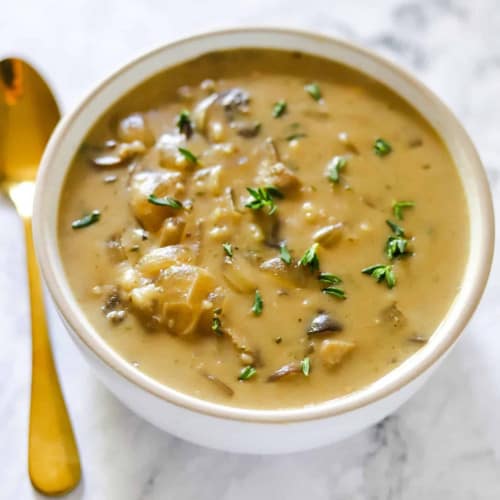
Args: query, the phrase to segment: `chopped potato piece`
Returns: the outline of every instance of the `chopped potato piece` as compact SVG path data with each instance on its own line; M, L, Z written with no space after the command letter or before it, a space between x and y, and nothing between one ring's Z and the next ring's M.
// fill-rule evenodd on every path
M169 333L177 335L193 334L206 308L206 302L212 302L215 280L209 272L197 266L186 264L172 264L162 268L155 281L131 289L129 294L131 304L141 315L155 319L159 325L165 327ZM126 285L126 278L138 276L128 269L124 269L123 279ZM208 320L206 314L203 319Z
M132 289L130 293L130 299L132 306L139 310L143 315L152 316L156 314L156 306L160 298L162 290L153 283L150 283L143 286Z
M213 195L221 195L221 184L220 180L222 167L219 164L213 167L203 168L195 172L193 176L193 180L197 190L204 193L206 192Z
M160 246L176 245L181 242L182 237L186 224L185 218L177 217L168 217L163 223L161 228L159 232L159 240L158 242Z
M300 185L300 181L293 171L282 163L278 162L270 165L266 163L261 164L259 168L255 183L262 186L273 186L285 192L298 188Z
M126 292L132 291L132 289L140 287L146 284L147 280L128 262L122 262L117 268L117 282L120 287Z
M155 248L143 256L139 261L136 268L145 276L150 278L154 277L164 270L175 264L179 264L190 263L194 261L194 252L193 248L187 245L170 245L170 246Z
M179 151L178 147L185 147L185 136L178 134L162 134L158 140L155 146L158 157L158 162L161 167L176 170L184 170L190 166L189 161Z
M120 140L127 143L133 143L139 141L144 145L150 145L154 142L154 138L147 124L143 115L139 113L134 113L121 120L118 126L117 134Z
M178 209L153 204L148 201L149 196L153 194L159 198L167 196L177 197L182 187L182 174L178 172L167 171L163 172L153 171L141 171L132 175L130 185L130 203L133 213L136 218L145 229L151 231L157 231L161 226L167 216L176 214Z
M333 367L337 365L354 349L355 345L353 342L338 340L332 340L326 339L322 341L319 353L321 359L324 364L329 367Z

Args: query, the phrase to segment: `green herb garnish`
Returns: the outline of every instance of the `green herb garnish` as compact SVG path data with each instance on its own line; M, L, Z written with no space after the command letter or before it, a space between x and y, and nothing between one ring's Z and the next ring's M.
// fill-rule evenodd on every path
M255 316L259 316L262 314L263 308L263 301L261 296L259 290L255 290L254 302L252 307L252 311Z
M226 242L222 244L223 249L227 256L231 258L233 257L233 251L232 246L231 244Z
M304 254L298 262L299 266L310 266L311 271L315 271L319 270L319 259L316 252L319 245L318 243L314 243Z
M80 219L78 219L72 222L72 228L75 229L79 229L87 227L99 221L100 217L100 211L96 210L93 210L93 211L85 215Z
M277 188L270 186L267 187L263 187L253 188L248 187L246 188L249 193L253 199L248 202L245 206L254 210L259 210L266 206L269 207L268 212L270 216L275 213L277 209L274 199L278 198L282 199L284 196Z
M344 168L347 164L347 159L343 156L335 156L330 162L327 167L327 174L328 178L331 182L338 183L340 179L340 170Z
M330 285L336 285L342 283L342 279L339 277L335 275L330 273L325 273L323 272L319 274L318 279L321 282L326 283Z
M403 209L408 208L414 207L415 206L415 202L411 201L397 201L399 202L394 202L392 206L394 215L397 219L402 220L403 220Z
M287 105L286 101L282 99L278 101L274 104L272 112L272 116L275 118L279 118L280 117L285 113L287 109Z
M187 149L180 147L178 147L178 151L191 163L196 164L198 163L198 158L192 152Z
M182 203L178 200L167 196L167 197L160 198L153 194L152 194L148 196L148 202L155 205L159 206L163 206L170 207L175 209L179 209L183 208L183 207Z
M392 148L390 144L385 140L381 138L379 138L375 140L373 147L375 154L381 157L385 156L392 152Z
M211 328L217 335L221 336L222 334L223 336L222 325L220 318L216 315L213 316L212 320Z
M304 376L309 376L311 367L310 358L308 357L303 358L300 363L301 370Z
M243 367L237 379L245 381L248 380L256 374L256 369L252 366L250 365Z
M392 265L376 264L363 269L361 272L371 276L378 282L379 282L385 279L386 283L389 288L393 288L396 283L396 279Z
M189 140L193 132L193 126L190 118L190 114L188 110L184 110L178 115L176 124L178 128L180 133L184 134Z
M386 223L394 233L398 236L404 236L405 234L404 229L400 226L393 222L389 220L386 220Z
M404 229L390 220L386 220L387 224L395 234L397 236L389 236L385 246L385 252L388 258L391 260L406 253L407 249L408 241L405 237L405 233Z
M333 286L328 286L330 287L323 288L322 291L323 293L342 299L346 299L347 297L345 293L345 291L340 288Z
M280 258L285 264L290 265L292 260L291 256L287 247L286 242L281 242L280 245Z
M289 142L295 140L296 140L307 137L307 134L303 133L295 133L285 137L285 140Z
M319 101L322 97L321 91L319 85L316 83L311 83L306 85L305 85L304 89L314 100Z
M390 236L386 242L385 251L387 257L391 260L406 253L407 248L408 240L400 236Z

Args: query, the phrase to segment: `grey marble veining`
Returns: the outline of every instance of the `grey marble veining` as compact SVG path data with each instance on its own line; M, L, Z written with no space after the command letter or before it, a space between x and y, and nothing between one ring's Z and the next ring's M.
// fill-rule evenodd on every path
M251 457L227 454L199 448L164 434L129 412L98 383L64 332L51 306L50 317L56 359L78 438L84 471L83 484L67 498L78 500L210 500L301 499L334 500L496 500L500 498L500 362L500 265L497 257L485 297L461 341L425 388L396 414L374 427L337 445L305 453L278 457ZM200 1L147 0L132 2L113 0L75 0L71 2L23 0L4 2L0 14L0 55L15 53L30 58L49 76L64 108L69 110L89 88L136 53L179 37L217 27L266 24L305 28L338 36L374 49L414 73L443 98L467 127L487 167L497 210L500 206L500 42L500 11L497 0L389 0L369 1L294 0ZM0 500L39 498L31 489L26 471L26 440L29 390L30 341L21 226L7 202L0 198L0 333L2 341L0 355Z

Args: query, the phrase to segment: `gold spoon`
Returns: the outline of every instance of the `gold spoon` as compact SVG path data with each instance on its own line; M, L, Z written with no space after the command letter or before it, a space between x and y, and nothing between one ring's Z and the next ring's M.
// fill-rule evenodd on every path
M5 59L0 61L0 187L12 201L23 221L26 240L28 272L31 306L32 346L32 377L28 456L30 480L35 488L46 495L64 494L77 486L81 475L78 451L53 361L45 316L40 275L34 251L32 235L32 211L34 187L37 170L45 146L60 116L57 104L48 86L33 68L20 59Z

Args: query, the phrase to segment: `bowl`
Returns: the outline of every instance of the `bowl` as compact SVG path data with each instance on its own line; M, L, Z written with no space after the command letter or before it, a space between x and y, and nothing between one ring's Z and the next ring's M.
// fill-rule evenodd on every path
M492 201L484 169L470 138L452 113L433 93L407 73L369 51L329 37L294 30L251 28L211 32L163 46L134 60L114 73L91 92L58 126L45 152L37 182L34 212L34 238L43 275L68 332L104 384L127 406L148 421L171 434L200 445L233 452L258 453L285 453L319 447L347 437L375 423L394 411L421 387L456 342L476 307L486 284L493 254L494 234ZM463 276L463 283L446 315L426 345L398 367L375 382L355 392L323 403L300 408L268 410L234 408L195 398L163 385L141 372L112 350L89 322L79 307L67 281L58 247L57 234L58 205L65 176L72 159L90 128L111 105L130 90L159 72L208 52L233 48L269 48L295 50L343 63L364 73L383 83L413 105L438 132L452 155L464 185L470 218L470 251Z

